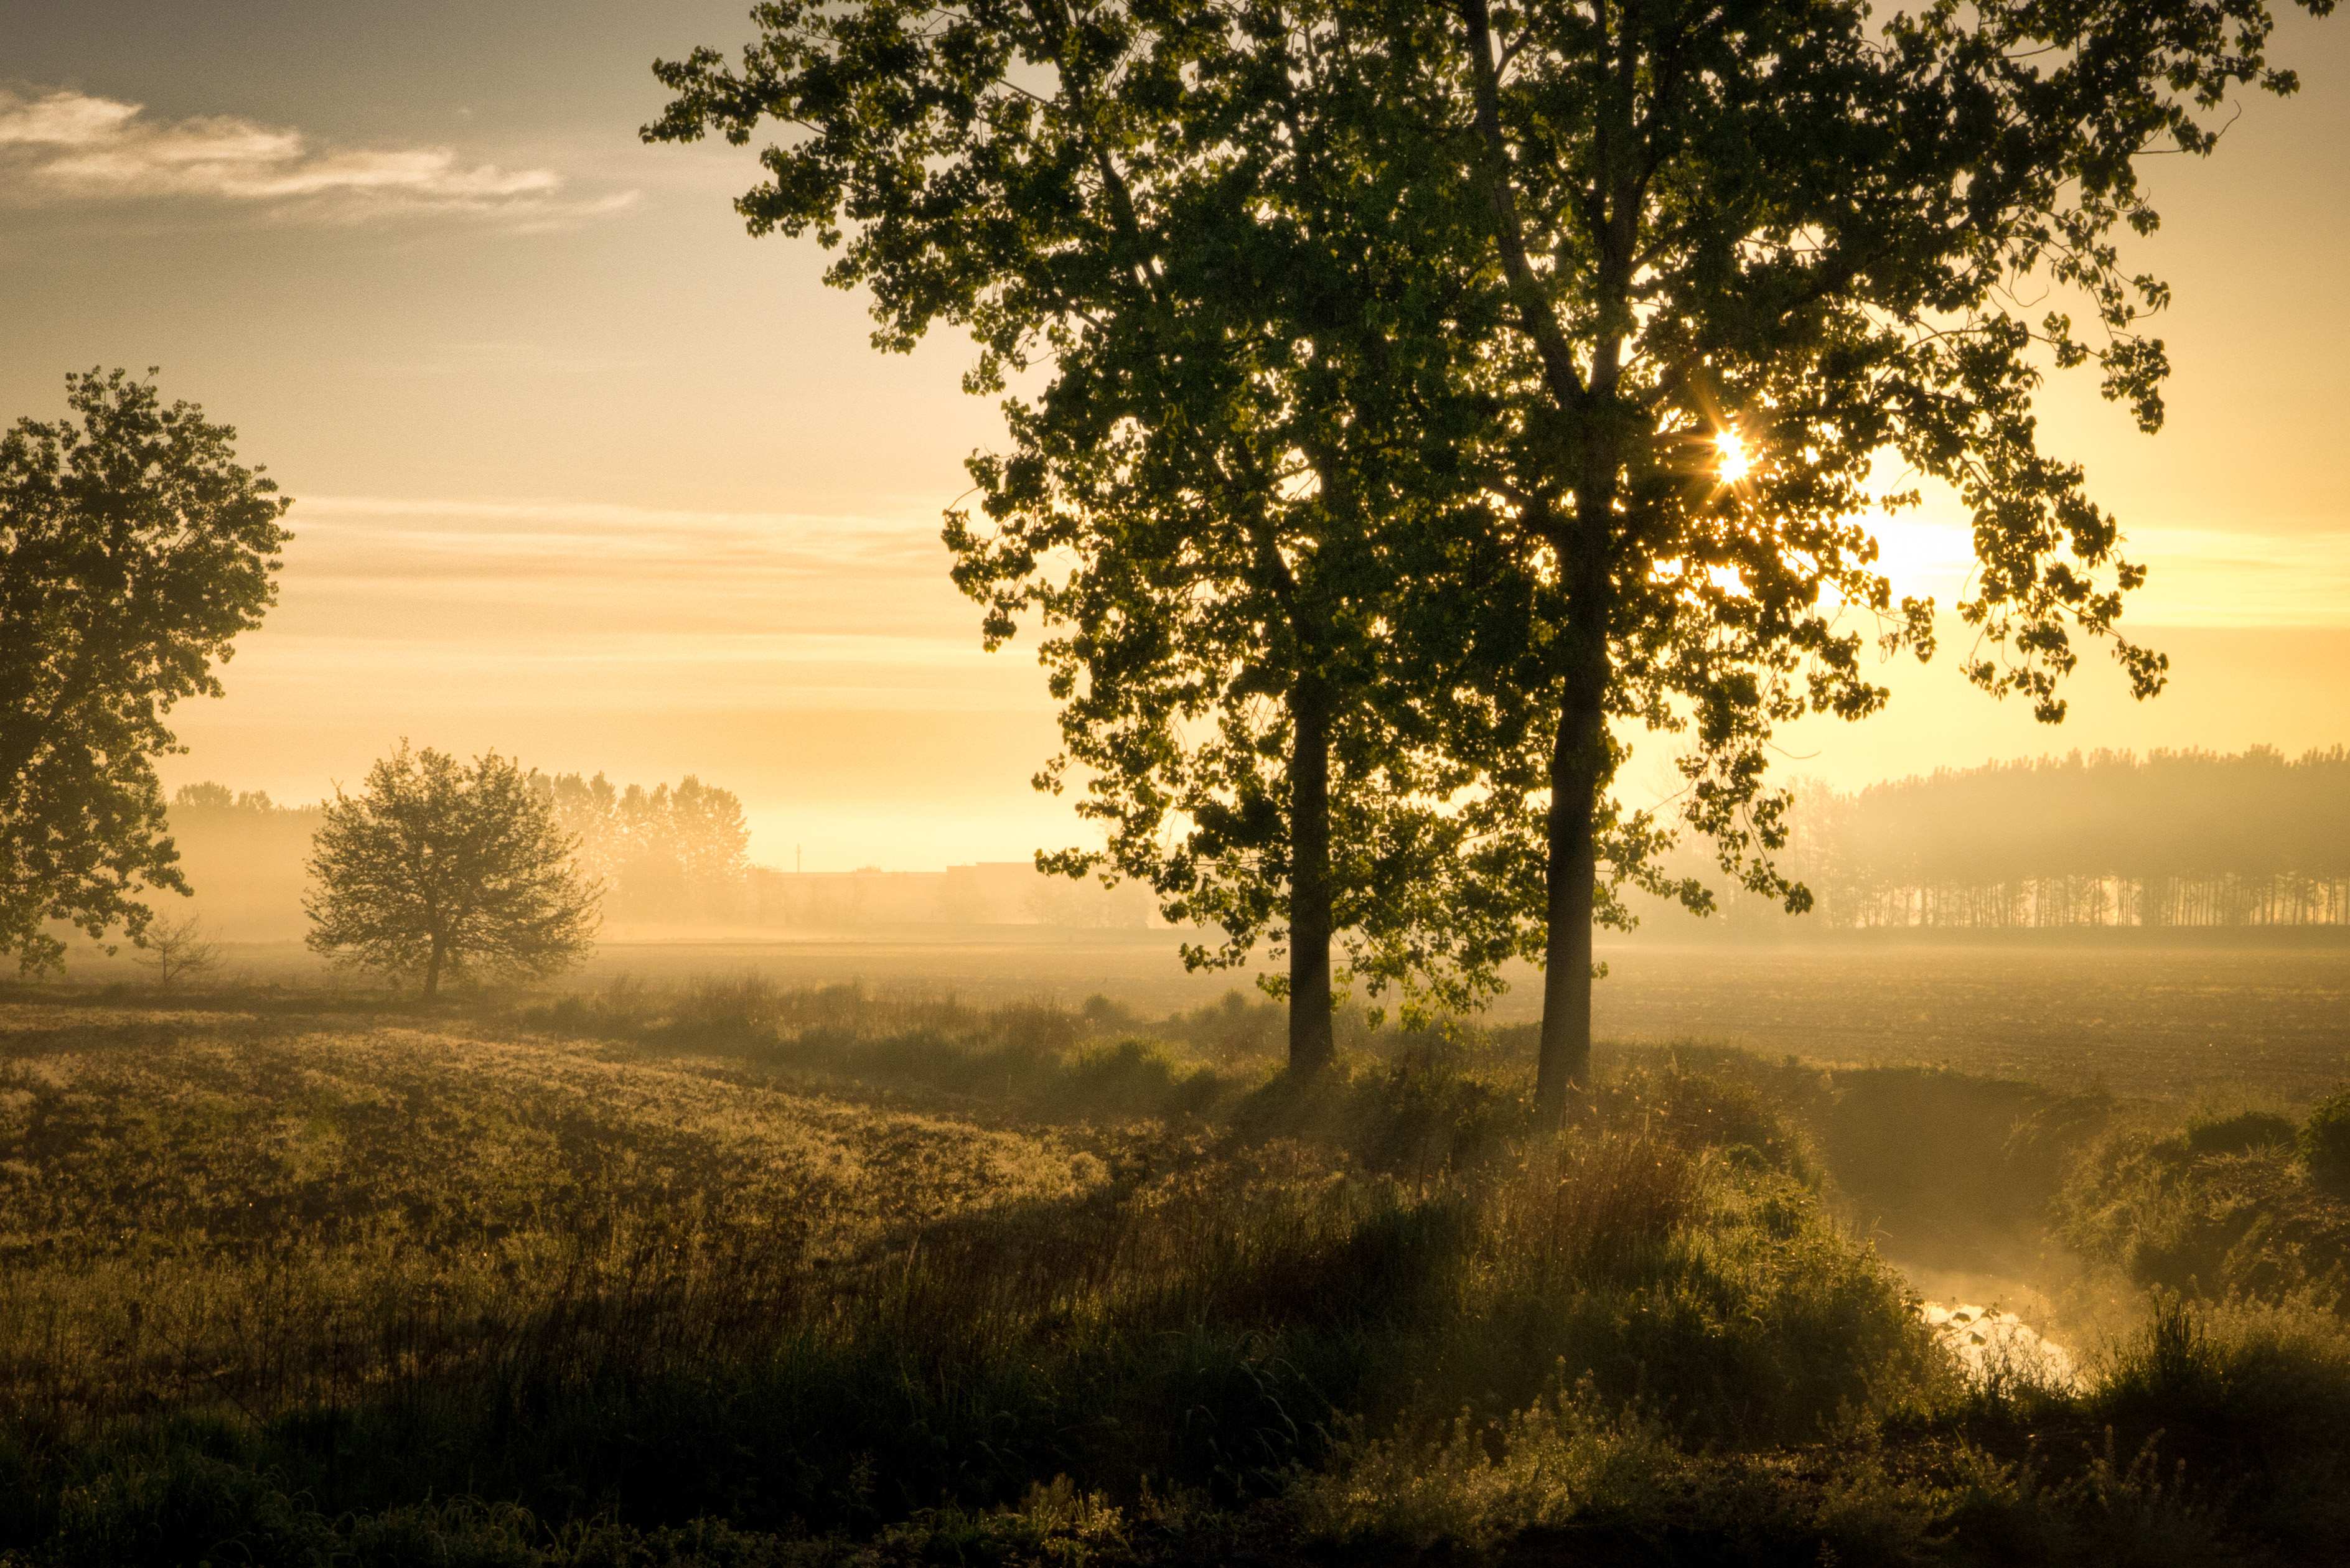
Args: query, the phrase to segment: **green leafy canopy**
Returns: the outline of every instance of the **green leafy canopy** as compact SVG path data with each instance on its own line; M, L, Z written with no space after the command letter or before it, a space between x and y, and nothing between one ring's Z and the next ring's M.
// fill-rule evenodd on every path
M469 766L430 748L412 753L404 740L396 753L375 763L358 797L340 790L327 806L309 867L317 885L304 900L314 928L306 940L312 950L343 961L399 975L421 974L426 997L436 995L441 979L483 972L545 978L573 966L593 947L602 888L575 869L576 843L556 829L551 796L510 760L490 753Z
M45 923L68 920L96 939L118 924L135 940L151 917L136 897L141 888L187 892L166 827L153 755L181 750L165 717L179 699L222 693L214 666L231 658L236 636L257 626L276 597L273 576L288 534L278 524L291 504L266 477L234 462L233 428L207 421L193 403L161 404L152 384L95 370L67 377L69 418L46 422L23 418L0 439L0 951L13 951L27 971L56 966L66 950Z
M1865 655L1933 651L1935 606L1893 597L1866 516L1947 483L1972 518L1967 678L2060 722L2079 640L2109 644L2137 697L2160 690L2167 661L2118 632L2126 596L2145 580L2079 467L2040 451L2033 399L2049 370L2091 365L2144 430L2158 428L2167 356L2147 325L2168 293L2121 254L2157 223L2137 173L2147 155L2210 152L2230 97L2295 85L2264 59L2272 20L2264 0L2025 0L1878 9L1832 0L1417 5L1380 0L776 4L736 68L711 49L655 69L677 97L649 140L790 128L738 206L754 233L811 234L837 253L827 279L871 292L880 348L906 349L938 320L966 327L980 345L969 388L1000 394L1034 370L1044 387L1006 402L1014 450L973 462L990 527L950 520L959 581L985 605L991 643L1032 616L1112 864L1245 940L1324 895L1369 953L1477 981L1513 947L1546 963L1544 1094L1555 1103L1587 1055L1591 928L1627 877L1706 909L1707 889L1653 874L1671 826L1624 810L1610 793L1632 733L1677 736L1680 822L1713 837L1724 872L1800 909L1809 895L1775 869L1787 805L1765 766L1775 729L1810 711L1861 719L1886 702ZM1307 811L1312 733L1331 736L1328 822ZM1752 461L1731 477L1720 456L1732 436Z

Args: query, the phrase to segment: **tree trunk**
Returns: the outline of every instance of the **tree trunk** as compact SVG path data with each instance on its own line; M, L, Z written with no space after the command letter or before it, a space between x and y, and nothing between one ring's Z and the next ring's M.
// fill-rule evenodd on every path
M1570 1088L1588 1084L1596 854L1592 834L1598 792L1607 774L1605 700L1611 674L1607 640L1612 620L1611 556L1618 524L1615 506L1623 456L1620 420L1635 411L1616 405L1625 342L1635 323L1631 285L1638 265L1643 175L1638 166L1641 132L1632 118L1632 94L1606 95L1600 140L1605 214L1596 259L1599 337L1592 346L1587 383L1578 372L1574 347L1533 261L1517 211L1510 151L1500 117L1500 75L1487 0L1462 0L1477 131L1485 153L1472 170L1491 211L1497 252L1519 318L1538 356L1544 382L1556 410L1582 429L1580 450L1565 454L1575 472L1574 528L1550 536L1567 590L1567 634L1573 652L1565 675L1551 770L1552 803L1547 825L1545 998L1536 1088L1537 1115L1554 1128L1563 1122ZM1603 35L1627 34L1601 11Z
M421 994L425 1000L430 1001L435 998L443 960L443 950L442 942L436 937L432 945Z
M1550 767L1551 802L1547 822L1544 1005L1537 1068L1536 1109L1539 1125L1554 1129L1563 1126L1571 1095L1590 1084L1593 945L1596 860L1594 833L1599 793L1608 778L1606 698L1612 674L1607 638L1612 620L1611 551L1617 462L1614 452L1603 442L1586 452L1572 530L1561 528L1551 538L1567 592L1565 638L1568 661L1562 677L1558 724Z
M1596 800L1606 763L1604 698L1607 661L1603 643L1594 669L1578 670L1570 678L1562 702L1550 771L1552 797L1547 824L1545 978L1536 1089L1537 1119L1545 1127L1556 1128L1565 1119L1570 1090L1586 1087L1590 1079L1594 909L1596 871L1594 829Z
M1329 733L1328 696L1318 680L1307 674L1297 680L1292 697L1293 748L1290 764L1289 1063L1292 1073L1309 1074L1329 1065L1335 1058L1330 950L1332 932L1328 784Z

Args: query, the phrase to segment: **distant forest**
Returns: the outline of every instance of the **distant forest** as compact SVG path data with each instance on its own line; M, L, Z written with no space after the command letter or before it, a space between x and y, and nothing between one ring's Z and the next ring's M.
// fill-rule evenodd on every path
M613 784L603 775L537 773L532 784L553 807L561 831L577 842L577 864L606 888L602 912L616 926L862 927L911 922L1005 923L1078 928L1141 927L1153 913L1146 890L1129 884L1112 890L1039 875L1028 861L969 865L924 873L884 873L872 867L847 873L800 875L748 863L749 825L737 794L689 775L674 785ZM323 819L320 806L281 807L267 795L203 782L178 789L168 819L200 913L212 934L239 940L291 940L304 934L305 862ZM178 900L165 897L155 907L176 916Z
M579 842L576 863L607 888L604 910L609 919L649 922L723 922L744 919L750 830L738 795L688 774L677 786L612 785L600 772L589 779L577 774L534 775L534 782L551 796L559 829Z
M2350 924L2350 752L2340 746L2292 759L2269 747L2230 755L2202 751L2079 753L1913 776L1845 794L1816 786L1800 788L1785 866L1812 889L1817 903L1807 922L1836 929L1900 928L2277 927ZM1735 924L1768 917L1750 898L1726 910Z
M2089 753L1933 773L1846 793L1801 784L1783 865L1814 891L1815 909L1796 920L1751 895L1726 897L1720 930L1917 929L2350 927L2350 750L2339 747L2289 759L2274 750ZM933 920L1139 927L1151 914L1142 890L1040 878L1023 861L920 874L792 875L748 865L749 828L738 796L690 776L674 785L611 785L600 775L538 775L566 832L580 839L579 861L607 886L606 915L617 922L824 928ZM210 926L248 940L300 935L303 867L320 813L207 784L182 787L171 806L171 826ZM1648 936L1697 935L1675 912L1659 909L1646 922ZM1677 873L1711 870L1702 844L1686 844L1673 855Z

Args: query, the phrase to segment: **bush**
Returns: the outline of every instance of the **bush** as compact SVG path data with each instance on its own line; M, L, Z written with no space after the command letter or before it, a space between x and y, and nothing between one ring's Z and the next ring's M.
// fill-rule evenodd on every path
M2273 1111L2251 1109L2224 1114L2190 1116L2186 1130L2187 1148L2197 1156L2248 1154L2264 1148L2290 1148L2294 1145L2297 1128L2291 1119Z
M2279 1300L2298 1292L2337 1297L2350 1278L2350 1207L2339 1175L2329 1183L2326 1137L2350 1139L2350 1120L2336 1098L2335 1120L2321 1106L2295 1145L2293 1122L2270 1110L2202 1107L2189 1114L2183 1126L2146 1111L2093 1140L2074 1163L2058 1202L2063 1238L2088 1262L2116 1268L2138 1285L2216 1302L2238 1297Z
M2195 1476L2230 1475L2231 1509L2240 1520L2293 1561L2336 1561L2328 1551L2350 1528L2350 1333L2332 1313L2303 1300L2198 1305L2168 1293L2158 1293L2142 1328L2110 1353L2097 1385L2085 1400L2085 1415L2148 1446L2158 1443L2168 1462Z
M2350 1190L2350 1085L2345 1085L2317 1105L2299 1132L2298 1146L2301 1157L2315 1180L2335 1190Z

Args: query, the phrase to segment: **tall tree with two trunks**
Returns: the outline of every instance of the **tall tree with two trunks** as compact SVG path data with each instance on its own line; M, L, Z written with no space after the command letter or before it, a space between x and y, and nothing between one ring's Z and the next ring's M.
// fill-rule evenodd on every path
M1764 769L1774 727L1811 711L1862 718L1887 700L1863 670L1866 646L1931 652L1934 606L1892 599L1865 515L1918 498L1871 483L1883 459L1954 490L1972 513L1978 572L1960 614L1975 630L1966 675L2057 722L2079 639L2108 640L2139 698L2159 690L2165 661L2116 633L2125 594L2144 579L2077 468L2040 452L2031 402L2046 368L2093 364L2148 431L2159 425L2165 355L2143 325L2166 291L2121 266L2121 235L2154 226L2135 171L2145 155L2211 151L2213 118L2240 88L2292 89L2262 58L2272 18L2259 0L2012 4L1874 14L1850 4L1150 5L924 6L770 5L740 74L706 51L662 71L681 98L653 135L691 136L714 124L740 141L770 115L807 133L763 155L774 180L740 203L754 226L851 239L832 279L874 286L885 347L905 347L935 317L972 324L986 350L975 388L1035 361L1058 366L1170 318L1161 279L1202 275L1287 216L1261 185L1215 180L1347 125L1357 160L1476 198L1473 224L1442 203L1397 247L1452 301L1443 312L1376 319L1377 294L1332 296L1361 344L1384 335L1401 364L1442 367L1432 410L1484 410L1483 426L1446 431L1478 504L1434 510L1446 561L1507 562L1479 591L1440 598L1464 659L1383 658L1364 690L1456 721L1427 744L1441 763L1401 773L1406 799L1429 776L1482 778L1477 808L1494 845L1536 838L1539 876L1451 886L1514 901L1547 971L1538 1102L1555 1118L1588 1072L1592 929L1615 879L1641 873L1663 836L1611 796L1628 734L1643 727L1682 736L1680 823L1712 836L1725 871L1800 909L1809 895L1776 872L1785 803ZM1262 85L1288 118L1253 124L1214 109L1214 67L1272 39L1295 61L1332 47L1386 65L1334 79L1295 68ZM1340 257L1397 244L1395 208L1321 206L1313 244ZM1139 193L1237 192L1236 222L1182 223ZM1127 376L1130 429L1182 425L1193 407ZM1378 605L1423 604L1440 574L1382 590ZM1180 327L1215 317L1213 292L1175 297ZM1229 358L1227 331L1185 342L1187 361ZM1453 336L1451 352L1411 351L1430 332ZM1178 625L1191 598L1149 601Z
M23 418L0 439L0 953L13 953L26 972L57 967L67 951L47 923L66 920L98 940L117 925L135 941L152 919L138 894L150 889L187 894L151 758L181 749L165 719L178 700L223 691L215 669L275 602L287 501L262 473L234 462L234 429L209 421L193 403L161 404L153 384L95 370L66 378L70 417L49 422Z
M443 978L486 974L545 978L580 962L592 948L602 889L575 869L575 843L557 830L550 797L509 759L489 753L469 766L430 748L411 754L406 742L374 764L359 796L338 789L316 837L308 867L316 884L304 901L313 926L307 945L339 961L400 976L419 975L424 998L434 999Z

